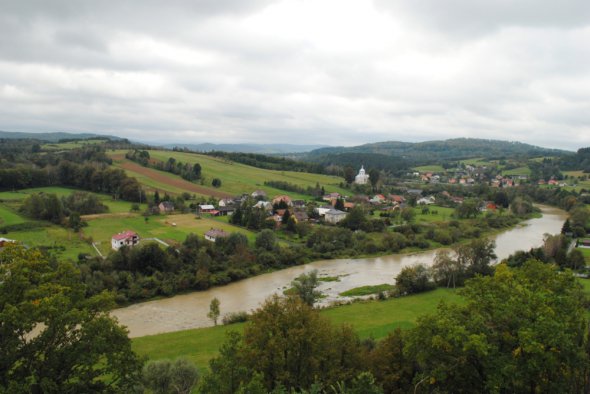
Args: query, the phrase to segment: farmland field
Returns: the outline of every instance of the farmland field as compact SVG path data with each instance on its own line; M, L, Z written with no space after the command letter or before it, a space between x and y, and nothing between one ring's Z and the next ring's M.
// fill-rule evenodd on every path
M310 199L311 196L285 191L264 185L264 181L285 181L303 187L313 187L318 183L325 188L326 192L338 192L342 194L350 193L339 186L343 179L335 176L288 171L276 171L257 168L209 156L192 153L168 151L150 151L150 157L165 162L169 157L173 157L178 161L192 164L197 163L201 164L204 181L204 186L189 182L189 184L202 188L204 195L215 195L209 192L221 192L232 195L237 195L260 189L266 191L270 197L282 194L287 194L293 198L300 199ZM149 184L148 180L137 175L135 166L133 170L126 168L127 172L130 176L136 176L139 181L153 188L159 188L174 193L190 190L182 190L183 186L173 185L176 189L166 189L167 184L162 182ZM110 155L115 159L117 167L129 167L130 161L123 159L125 151L116 151ZM208 186L213 178L218 178L223 182L219 190ZM182 179L175 175L158 171L173 179Z

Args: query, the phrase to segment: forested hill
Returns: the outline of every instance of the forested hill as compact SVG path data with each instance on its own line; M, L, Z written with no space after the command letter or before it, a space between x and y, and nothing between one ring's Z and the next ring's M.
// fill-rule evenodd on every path
M568 155L561 158L560 163L560 168L563 170L581 170L587 173L590 173L590 147L588 148L582 148L578 150L576 154Z
M335 147L318 149L307 154L307 158L316 161L324 161L320 157L329 156L333 158L341 154L376 154L401 158L413 163L421 163L426 164L435 163L441 160L453 160L479 157L484 158L504 158L517 156L523 158L545 156L561 156L572 153L561 150L545 148L518 142L465 138L460 138L441 141L431 141L416 143L393 141L367 144L354 147Z
M80 140L92 138L104 138L112 140L122 139L120 137L96 134L92 133L76 133L54 132L33 133L31 132L14 132L0 131L0 139L32 139L41 141L54 142L65 140Z

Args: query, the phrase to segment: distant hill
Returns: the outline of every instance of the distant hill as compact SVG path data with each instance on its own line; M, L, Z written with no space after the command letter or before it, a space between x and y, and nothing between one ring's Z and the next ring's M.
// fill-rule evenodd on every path
M193 151L200 152L209 152L213 151L230 152L250 153L261 154L277 154L300 153L304 153L327 147L326 145L305 145L283 144L214 144L210 143L196 144L177 143L175 144L163 144L158 146L160 146L171 149L175 147L182 148L186 148Z
M120 137L90 133L77 133L55 132L34 133L30 132L14 132L0 131L0 139L36 139L41 141L56 142L66 139L86 139L99 137L100 138L108 138L112 140L120 140Z
M393 141L367 144L353 147L330 147L314 150L303 156L302 158L316 162L326 162L325 158L329 157L333 159L333 164L340 164L337 159L341 155L345 155L345 161L350 162L351 154L372 154L393 157L404 160L412 164L431 164L438 163L442 160L456 160L474 158L478 157L492 159L497 159L514 157L525 158L544 156L563 156L572 153L567 151L545 148L518 142L465 138L460 138L440 141L431 141L416 143Z

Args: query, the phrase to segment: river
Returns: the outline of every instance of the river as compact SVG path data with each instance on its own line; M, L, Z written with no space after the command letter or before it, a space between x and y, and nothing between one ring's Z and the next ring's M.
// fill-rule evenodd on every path
M232 312L254 310L268 297L275 293L281 294L289 285L291 281L301 274L316 269L320 276L339 276L340 282L323 282L319 288L327 297L321 301L325 304L341 298L337 294L355 287L385 283L394 283L394 278L403 267L418 263L431 264L437 251L435 250L411 254L398 254L371 258L323 260L261 275L205 291L191 293L132 305L112 311L112 315L129 329L130 337L135 337L202 327L211 326L212 322L207 317L210 301L216 296L220 301L221 315ZM496 240L496 254L500 260L519 250L525 250L542 245L543 235L559 233L566 217L565 212L548 206L540 206L543 217L528 220L516 227L492 237Z

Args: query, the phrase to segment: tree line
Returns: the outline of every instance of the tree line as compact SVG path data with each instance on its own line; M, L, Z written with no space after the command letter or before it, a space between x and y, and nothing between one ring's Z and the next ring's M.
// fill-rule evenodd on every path
M193 182L202 178L202 169L199 163L192 164L179 161L172 157L168 158L166 162L151 159L148 150L135 150L127 152L125 157L130 160L134 161L144 166L171 173L180 176L184 179Z

